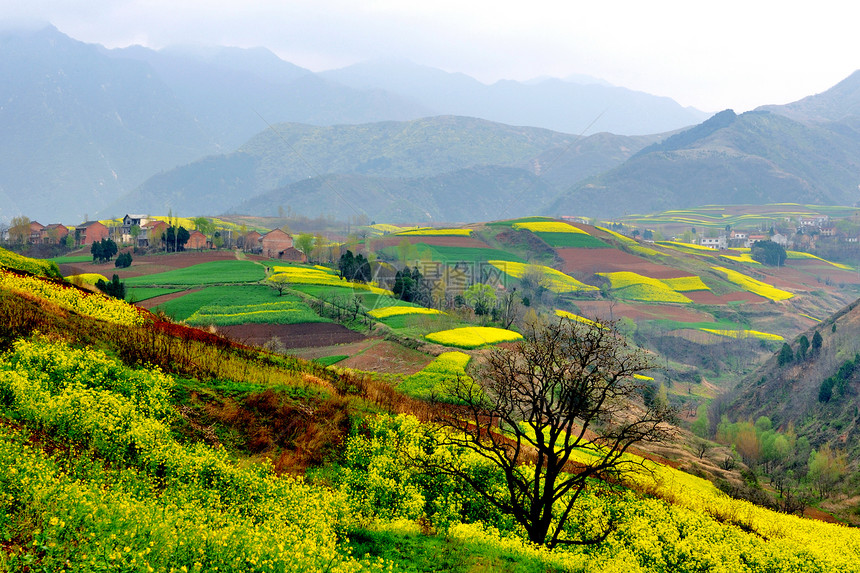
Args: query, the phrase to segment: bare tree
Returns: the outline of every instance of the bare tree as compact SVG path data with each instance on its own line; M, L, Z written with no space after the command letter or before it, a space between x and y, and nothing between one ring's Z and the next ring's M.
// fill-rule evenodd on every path
M485 367L473 378L460 379L451 392L464 406L441 419L445 430L437 438L442 445L470 450L482 456L503 475L504 489L489 489L455 458L429 464L429 469L457 476L499 510L510 515L525 529L531 541L547 546L602 542L614 526L610 522L600 535L586 539L568 535L564 528L583 491L594 477L613 483L636 462L624 454L636 443L663 440L669 437L670 410L656 406L645 408L641 400L642 382L633 376L652 367L643 350L631 348L612 323L588 324L564 319L548 325L535 326L513 350L495 349L488 354Z

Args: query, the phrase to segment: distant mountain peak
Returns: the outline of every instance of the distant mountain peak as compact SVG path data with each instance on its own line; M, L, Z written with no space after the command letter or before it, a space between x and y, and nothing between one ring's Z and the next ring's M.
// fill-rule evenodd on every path
M850 116L860 117L860 70L856 70L846 78L828 90L785 105L772 105L762 106L757 110L767 110L803 122L815 122L838 121Z

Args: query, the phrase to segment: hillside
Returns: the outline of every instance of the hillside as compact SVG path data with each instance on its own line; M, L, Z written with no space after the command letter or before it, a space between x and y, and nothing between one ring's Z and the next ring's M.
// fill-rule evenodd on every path
M331 201L313 202L319 195L313 187L350 200L351 187L336 187L333 182L357 182L357 192L380 195L369 207L357 202L373 220L391 213L393 223L435 220L472 221L514 213L485 207L498 205L497 193L522 195L516 200L532 209L572 179L595 174L606 165L615 165L655 139L600 135L579 139L575 136L534 128L509 126L472 118L444 116L411 121L318 127L301 124L280 124L259 133L234 153L210 157L158 175L111 206L110 212L161 212L168 206L179 212L199 211L202 204L210 214L253 208L255 214L276 215L278 205L291 206L295 212L314 217L321 212L345 213L346 205L337 208ZM385 205L392 200L413 206L408 211ZM240 206L237 196L250 198L272 192ZM339 178L318 179L333 174ZM273 191L293 184L284 191Z
M386 221L394 224L421 221L430 224L441 222L468 222L501 218L512 213L523 212L536 205L544 204L555 195L553 188L527 170L510 167L481 166L458 170L447 174L417 178L386 178L357 175L332 175L305 180L260 195L230 208L232 212L256 216L272 216L281 207L288 206L297 213L329 216L339 220L347 220L357 215L364 216L371 221Z
M860 116L860 69L836 85L822 93L809 96L798 101L783 105L762 106L759 109L773 112L803 122L814 122L819 123L838 122L847 118Z
M601 175L574 186L548 207L547 213L612 216L685 208L703 204L796 202L827 205L852 204L856 201L856 175L860 150L860 125L854 117L841 122L823 125L809 125L769 112L750 112L737 116L728 109L696 127L668 138L662 143L648 147L621 165Z
M856 301L788 342L793 352L799 355L787 363L775 355L759 368L740 381L726 399L727 412L734 419L755 419L763 415L769 416L777 428L793 426L798 434L807 436L814 446L825 444L849 452L853 461L860 449L860 428L857 417L857 397L860 392L860 369L854 369L860 362L856 358L860 348L860 304ZM822 338L820 349L816 350L810 346L817 332ZM801 337L805 337L807 350L804 357L799 357Z
M567 571L605 570L682 571L709 568L736 571L780 570L802 561L804 571L850 570L860 559L860 540L852 529L765 510L724 496L711 483L666 466L644 461L649 471L628 473L624 483L586 489L570 522L569 533L574 539L603 529L612 515L612 528L600 545L541 549L523 541L522 532L461 482L421 471L413 456L429 456L431 429L410 416L375 416L374 409L418 408L371 379L240 346L206 332L164 322L117 301L8 269L0 269L0 342L7 351L0 356L0 480L6 495L0 497L0 566L9 571L116 569L260 571L408 571L412 570ZM501 478L472 458L460 458L485 480ZM86 305L66 306L74 300L87 300ZM455 451L435 452L458 457Z

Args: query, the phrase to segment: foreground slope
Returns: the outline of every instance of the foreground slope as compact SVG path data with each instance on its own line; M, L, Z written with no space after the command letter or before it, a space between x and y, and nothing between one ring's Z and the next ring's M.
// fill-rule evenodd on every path
M418 569L525 571L696 571L710 568L725 571L853 571L860 560L860 539L854 530L766 511L722 496L710 483L665 467L630 478L630 489L596 487L588 491L572 524L572 537L601 529L611 515L616 526L602 545L548 551L524 542L521 533L493 509L449 478L423 474L408 456L423 452L419 422L410 416L365 418L339 449L338 463L310 475L313 481L274 472L269 462L257 463L220 436L197 426L181 387L194 382L196 394L211 393L228 384L234 396L254 386L268 396L312 406L317 398L352 400L350 392L371 400L370 385L333 371L239 347L204 332L156 322L144 312L141 325L118 322L111 312L98 321L32 289L29 281L44 282L43 291L67 289L66 285L6 269L0 300L4 352L0 366L0 571L30 571L34 569L86 571L122 568L129 571L210 570L237 571L404 571ZM106 298L81 292L90 313L98 313ZM299 427L316 413L308 411L294 418ZM487 470L474 460L463 460L485 475ZM250 410L241 407L232 413L239 418Z

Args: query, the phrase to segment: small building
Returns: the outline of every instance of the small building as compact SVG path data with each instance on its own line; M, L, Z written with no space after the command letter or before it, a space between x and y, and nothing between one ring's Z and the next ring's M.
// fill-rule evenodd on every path
M758 241L765 241L770 239L769 235L759 234L750 234L747 238L745 247L751 248L754 243Z
M727 248L727 239L725 235L722 235L718 237L702 237L700 240L700 246L706 247L717 250L723 249Z
M260 238L259 242L262 254L271 258L281 258L286 250L293 247L293 239L289 234L280 229L276 229L267 233Z
M141 232L138 237L137 244L138 247L148 247L160 245L162 235L165 233L168 227L167 223L157 220L151 220L141 226Z
M145 224L149 223L151 219L148 216L140 214L127 214L123 217L120 229L120 240L124 243L130 243L133 239L131 229L136 226L141 229Z
M260 240L262 236L259 232L255 231L251 231L244 235L243 240L242 247L244 251L249 252L259 252L260 246Z
M35 221L31 221L29 225L30 232L28 242L32 244L37 244L41 242L41 234L45 227L39 223Z
M89 221L75 227L75 243L81 245L90 245L95 242L108 238L110 233L108 227L98 221Z
M307 258L305 254L293 247L289 247L279 254L278 258L282 260L294 262L307 262Z
M49 224L42 229L40 233L40 242L43 244L58 244L64 240L69 235L69 228L61 224L57 223L55 224Z
M779 233L775 233L771 238L773 242L786 248L789 242L788 237Z
M207 237L201 231L195 230L190 233L189 238L185 245L185 249L192 249L199 250L207 248L209 244Z

